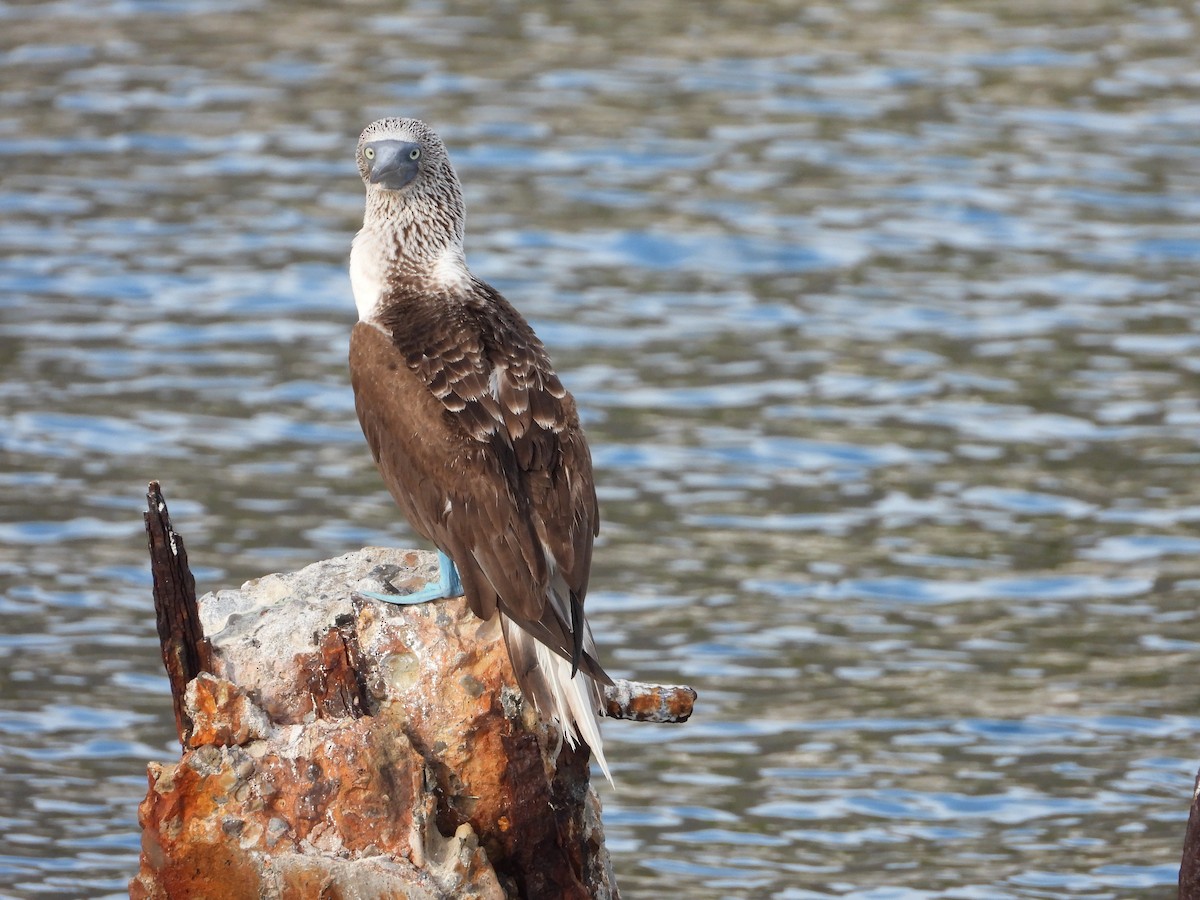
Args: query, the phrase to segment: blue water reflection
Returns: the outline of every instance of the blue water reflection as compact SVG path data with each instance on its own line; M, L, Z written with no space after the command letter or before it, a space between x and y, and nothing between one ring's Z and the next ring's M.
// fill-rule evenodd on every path
M0 895L121 896L138 860L136 812L146 761L178 753L149 603L140 518L145 481L162 478L203 590L373 544L412 544L363 447L344 370L353 311L345 265L362 200L349 151L360 128L378 114L418 114L438 124L466 186L471 264L530 316L577 399L591 439L604 518L588 602L603 657L617 674L696 685L702 702L688 727L606 726L618 791L605 793L608 839L624 897L918 898L1161 897L1173 882L1195 765L1200 522L1197 280L1200 140L1190 6L1060 11L955 4L777 7L733 1L681 21L675 6L652 3L605 17L541 4L333 8L224 1L1 4L0 217L0 790Z

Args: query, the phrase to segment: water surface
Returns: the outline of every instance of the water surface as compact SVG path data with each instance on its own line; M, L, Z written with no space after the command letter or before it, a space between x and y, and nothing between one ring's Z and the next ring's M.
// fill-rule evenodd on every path
M687 727L605 726L619 791L604 793L609 844L625 898L1155 898L1172 890L1197 760L1200 551L1200 331L1200 88L1192 7L1072 4L1053 14L1019 3L676 4L357 3L349 7L229 0L183 3L0 3L0 895L119 896L136 868L145 762L177 755L154 626L140 517L146 480L160 478L204 590L375 544L414 543L379 481L356 425L344 360L354 310L344 266L362 206L352 148L363 125L384 114L419 115L442 132L467 190L470 264L530 316L580 403L595 455L604 522L588 606L613 674L695 685L702 703Z

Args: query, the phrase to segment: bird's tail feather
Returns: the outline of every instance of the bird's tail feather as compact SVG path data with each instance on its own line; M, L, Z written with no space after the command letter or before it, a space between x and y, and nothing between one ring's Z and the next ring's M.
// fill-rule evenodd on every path
M557 719L564 739L574 748L581 739L589 748L600 769L612 785L613 780L605 758L599 724L600 713L603 703L600 687L594 679L581 669L572 675L572 664L532 636L502 612L500 619L507 647L518 681L527 700L531 700L542 721Z

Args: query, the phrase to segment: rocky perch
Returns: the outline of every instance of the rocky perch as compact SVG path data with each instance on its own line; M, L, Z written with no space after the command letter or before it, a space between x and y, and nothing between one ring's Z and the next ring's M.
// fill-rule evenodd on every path
M149 790L138 811L143 833L140 871L129 886L132 898L615 898L618 894L603 836L600 803L589 782L588 749L565 747L522 703L498 627L475 618L462 598L400 607L356 596L356 590L414 589L431 577L436 561L431 553L371 548L196 599L182 541L171 529L158 484L151 484L147 517L160 636L173 691L183 756L178 762L149 764ZM691 714L692 690L621 682L608 695L608 715L645 720L683 721Z

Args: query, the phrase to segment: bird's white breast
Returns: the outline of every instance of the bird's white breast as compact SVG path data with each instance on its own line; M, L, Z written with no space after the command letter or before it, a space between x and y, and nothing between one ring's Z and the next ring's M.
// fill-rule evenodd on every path
M389 277L405 277L419 279L422 287L429 291L459 294L467 291L472 283L461 245L449 245L430 258L412 257L397 258L402 251L370 227L364 227L352 241L349 272L352 290L360 320L369 323L377 322L383 298L387 292Z
M382 247L371 232L364 228L353 239L351 251L349 272L352 290L360 321L371 323L377 318L385 285L386 269L387 261Z

